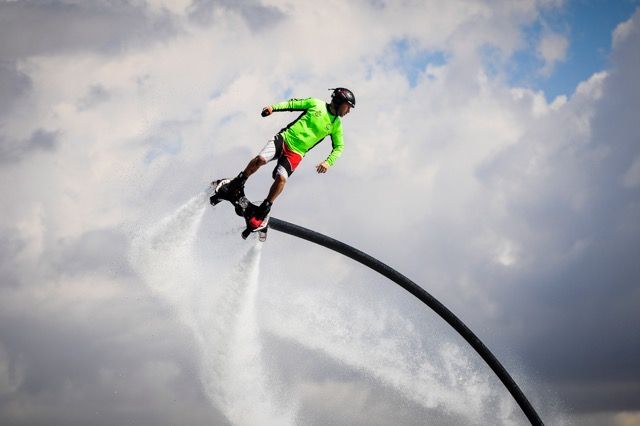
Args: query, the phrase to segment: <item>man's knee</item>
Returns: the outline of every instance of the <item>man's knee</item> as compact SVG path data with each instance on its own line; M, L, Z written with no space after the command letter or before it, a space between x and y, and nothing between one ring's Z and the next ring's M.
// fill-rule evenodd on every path
M266 164L267 162L267 160L261 156L259 155L257 155L253 160L253 162L257 165L262 166Z
M275 180L277 184L282 185L286 184L287 178L287 177L279 173L275 175Z

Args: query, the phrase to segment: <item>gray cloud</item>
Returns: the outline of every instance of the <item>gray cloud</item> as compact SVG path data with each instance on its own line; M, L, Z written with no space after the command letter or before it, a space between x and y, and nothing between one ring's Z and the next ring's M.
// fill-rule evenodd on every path
M17 231L10 229L0 233L0 274L1 278L0 283L0 287L16 287L20 282L20 276L21 274L15 264L15 257L26 247L27 243Z
M34 132L29 139L18 142L14 142L8 141L0 135L0 164L5 163L11 163L22 160L27 156L34 152L51 152L55 150L58 144L59 132L51 132L40 129Z
M326 96L325 87L353 81L359 105L345 120L347 150L330 174L318 178L310 166L329 152L327 142L310 153L274 209L274 214L346 240L396 267L445 302L477 332L516 376L545 415L556 398L576 412L637 409L638 353L637 319L638 191L632 170L639 152L634 122L638 115L637 34L618 41L608 77L585 84L584 90L602 90L602 96L576 93L564 106L552 109L528 90L517 93L477 69L476 40L501 42L501 53L513 48L518 26L532 22L535 7L473 3L448 2L434 21L429 10L410 5L353 4L337 17L297 2L290 15L256 3L194 1L185 18L127 3L22 2L0 4L0 53L7 59L0 68L0 92L10 99L0 107L5 115L33 86L41 90L23 114L6 121L8 131L32 135L19 142L4 136L0 153L3 166L3 230L0 239L2 281L0 303L0 386L0 418L3 424L118 424L225 423L204 395L192 331L179 323L167 302L150 296L126 262L131 230L158 222L212 178L235 174L268 137L294 117L283 114L263 120L256 115L263 102L275 102L287 89L295 96ZM407 425L426 413L459 424L457 416L429 410L401 396L397 389L299 342L286 342L268 332L261 336L268 361L284 364L270 372L302 396L301 417L315 424L399 419ZM432 333L447 334L424 319L428 314L404 293L377 278L350 273L355 265L273 233L265 246L260 299L272 302L257 314L267 316L310 288L335 291L359 313L380 314L371 301L383 300L386 310L398 312L415 324L418 344L438 348ZM237 217L220 208L207 213L197 241L197 265L208 271L197 276L203 287L216 289L221 272L245 244L236 237ZM418 51L443 48L447 61L425 72L418 57L406 64L417 78L409 84L406 70L398 70L378 51L398 40L415 38ZM321 37L340 49L329 59L308 51L309 42ZM262 197L271 180L264 170L246 186L254 199ZM249 36L215 15L220 9L246 21L253 33ZM76 78L72 87L60 87L47 72ZM73 150L59 149L62 137L84 141ZM59 64L82 63L82 74ZM183 25L190 27L181 37L171 38ZM49 153L54 161L41 161L37 153ZM301 308L294 315L313 323ZM26 57L32 69L16 66ZM330 338L336 323L322 329ZM58 56L49 62L32 55ZM287 289L273 302L277 287ZM337 30L327 34L329 18ZM498 410L499 398L486 406Z
M142 5L122 0L107 3L101 2L49 1L45 2L27 0L15 2L0 2L0 54L4 60L11 60L39 54L52 54L82 50L99 51L109 53L116 53L125 48L133 48L143 44L155 42L176 33L177 29L175 23L168 14L153 14Z
M176 34L179 30L177 23L168 12L152 13L142 4L128 1L102 2L82 2L59 0L45 2L28 0L22 1L0 2L0 84L0 122L30 87L29 78L17 69L20 60L37 55L52 55L76 52L96 52L109 55L121 53L125 49L136 49L168 38ZM96 101L95 96L85 101Z
M30 79L23 73L17 70L11 61L4 60L0 60L0 121L3 117L13 107L15 100L24 94L30 87Z
M145 294L138 294L138 303L132 304L128 296L120 295L107 303L88 304L79 300L62 311L52 310L52 306L39 305L40 313L31 312L21 318L7 314L6 307L0 315L0 344L4 351L7 370L15 372L14 391L0 396L0 417L5 425L31 424L64 425L98 424L103 425L134 423L149 424L202 424L213 421L217 424L225 424L224 420L207 404L198 379L194 374L197 369L188 350L191 345L183 330L173 324L156 318L165 316L150 304L139 304ZM91 321L82 323L75 320L84 308L92 310ZM14 410L18 404L23 409Z
M489 273L484 282L499 282L500 293L495 293L506 312L500 319L521 325L508 339L518 342L518 350L532 362L530 367L560 390L563 399L579 410L639 410L637 392L640 385L640 333L637 326L640 303L637 297L640 268L637 261L640 250L640 231L636 214L640 200L638 188L625 188L623 176L640 153L635 127L640 109L640 92L633 80L637 72L639 32L635 30L614 53L614 66L602 85L602 97L595 101L588 134L575 132L576 118L573 113L580 115L580 101L574 98L575 108L571 114L553 114L554 123L541 122L539 128L483 166L479 176L492 190L506 194L508 213L514 219L506 230L512 237L523 242L530 258L527 267L505 277ZM534 172L530 172L532 160L536 162Z
M108 274L122 277L130 274L129 266L126 256L128 245L128 236L114 230L104 229L89 231L72 241L60 241L52 252L47 255L55 262L60 272L73 273L92 271L97 271Z
M108 90L98 84L93 86L92 86L86 96L79 101L78 108L81 110L87 110L101 104L110 99L111 95Z
M272 6L266 6L256 1L251 0L247 1L219 0L194 0L189 9L189 15L191 20L202 25L209 25L215 21L215 14L216 10L225 10L239 13L249 26L253 30L258 32L275 25L287 16L282 11Z
M0 307L0 416L3 425L107 425L132 423L165 425L178 424L226 424L224 417L209 404L203 392L193 351L193 337L174 321L167 307L157 302L131 272L125 259L128 242L123 234L115 230L99 229L65 241L49 240L37 260L38 270L27 271L21 258L29 247L22 236L13 232L5 232L0 239L0 268L3 277ZM6 282L11 276L16 278L14 283ZM33 297L40 292L42 298Z

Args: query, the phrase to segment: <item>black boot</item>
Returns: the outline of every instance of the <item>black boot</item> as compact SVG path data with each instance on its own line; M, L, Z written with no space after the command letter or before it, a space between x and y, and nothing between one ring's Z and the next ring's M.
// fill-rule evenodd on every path
M244 186L248 178L242 170L230 183L230 187L233 188L244 188Z
M258 208L257 212L257 216L261 219L264 219L269 213L271 209L272 204L273 203L265 199Z
M251 229L257 229L261 227L266 217L269 213L272 205L272 203L265 199L262 203L253 213L248 219L248 224Z
M233 179L226 185L225 192L225 197L233 203L237 202L244 194L244 186L247 179L247 176L241 171L238 176Z
M212 182L214 193L210 198L210 202L213 206L217 204L222 200L227 200L234 204L236 204L244 195L244 185L247 179L244 172L240 172L236 178L232 179L223 179ZM243 214L239 213L237 214L241 215Z

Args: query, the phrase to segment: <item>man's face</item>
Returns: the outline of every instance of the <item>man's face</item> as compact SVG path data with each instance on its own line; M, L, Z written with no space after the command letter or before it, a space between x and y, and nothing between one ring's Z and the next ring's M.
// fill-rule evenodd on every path
M351 106L346 102L342 102L338 107L338 108L337 112L340 117L343 117L350 112Z

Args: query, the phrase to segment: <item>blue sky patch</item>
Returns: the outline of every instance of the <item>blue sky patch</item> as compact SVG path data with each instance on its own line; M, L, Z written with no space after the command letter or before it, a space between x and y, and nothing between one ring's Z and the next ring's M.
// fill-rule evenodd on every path
M441 51L425 50L417 48L411 41L405 38L392 43L391 48L391 52L393 52L392 61L393 66L401 71L406 77L411 87L415 87L420 76L429 64L440 66L446 64L447 58L445 52Z
M527 47L523 50L516 52L507 64L507 79L511 85L522 86L544 91L547 99L551 100L560 95L571 95L579 83L587 79L592 75L607 68L611 49L612 33L619 24L629 19L640 4L640 0L617 0L613 1L595 0L576 0L568 2L562 10L554 9L542 14L539 20L523 30L527 41ZM542 75L540 71L544 62L537 56L536 45L546 30L561 34L568 38L569 44L564 61L557 62L550 75Z

